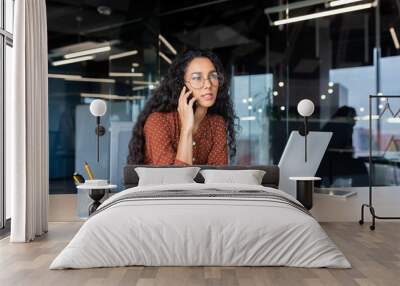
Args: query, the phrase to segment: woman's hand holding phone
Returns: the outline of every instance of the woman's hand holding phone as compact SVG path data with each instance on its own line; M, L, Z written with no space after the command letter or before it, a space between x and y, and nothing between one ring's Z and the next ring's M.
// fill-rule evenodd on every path
M187 91L188 89L184 86L180 94L179 100L178 103L178 111L181 124L182 131L185 132L191 132L193 131L194 123L194 111L193 107L194 103L197 99L191 95L193 91Z

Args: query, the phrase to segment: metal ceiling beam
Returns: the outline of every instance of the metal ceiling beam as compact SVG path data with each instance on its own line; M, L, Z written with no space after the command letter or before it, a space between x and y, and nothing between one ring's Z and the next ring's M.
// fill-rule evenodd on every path
M396 2L395 2L400 16L400 0L396 0Z
M232 1L233 0L214 0L216 1L212 1L186 7L181 8L168 11L160 13L159 16L171 15L172 14L184 12L190 10L207 7L208 6L219 4Z
M325 3L332 1L330 0L306 0L302 1L291 3L286 4L278 6L276 6L264 9L264 13L268 15L271 14L276 13L283 12L287 10L292 10L307 7Z

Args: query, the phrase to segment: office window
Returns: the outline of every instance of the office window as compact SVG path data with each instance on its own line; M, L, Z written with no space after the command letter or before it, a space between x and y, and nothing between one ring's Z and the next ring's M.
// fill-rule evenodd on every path
M364 186L368 184L367 144L368 126L368 94L380 93L398 93L395 77L398 73L399 49L393 39L394 34L400 35L398 0L381 1L380 9L373 8L280 26L271 25L263 9L281 5L283 1L248 1L244 7L242 2L230 1L213 2L201 1L203 5L178 5L170 1L118 2L99 8L93 3L84 5L77 1L62 2L47 0L49 33L50 187L50 193L73 192L72 174L75 170L84 174L83 161L89 160L99 177L106 178L122 187L122 166L125 165L132 128L149 97L167 72L171 60L188 48L212 49L221 59L229 79L235 111L240 119L237 137L237 155L231 164L277 164L291 132L299 129L303 122L296 109L298 102L305 97L314 101L316 108L310 123L311 130L335 131L337 138L346 138L345 143L335 141L329 151L332 155L345 154L351 163L343 167L323 165L320 175L326 177L322 184L329 187ZM101 160L98 164L95 159L95 120L88 111L90 102L97 98L105 99L109 108L102 122L108 132L101 139ZM109 45L109 50L94 54L92 58L73 63L53 64L72 51L82 51ZM390 165L384 165L380 180L384 186L397 183L397 169ZM396 124L390 123L390 127L377 134L377 143L390 136ZM315 4L289 15L294 15L324 9L324 5ZM348 123L338 126L338 116L344 112Z
M12 64L13 64L12 55L12 48L11 46L7 44L6 46L5 53L6 57L5 64L6 64L5 69L5 100L7 100L7 96L9 98L11 91L12 86L11 86ZM5 192L5 218L6 220L10 218L11 216L11 195L10 191L7 187L4 192Z
M10 33L12 34L13 33L13 29L14 11L14 0L5 0L5 8L5 30Z
M5 191L4 184L4 137L5 139L4 132L4 69L5 65L4 56L4 36L0 34L0 228L4 228L5 218L5 196L4 189Z
M0 229L5 226L6 219L10 219L10 193L8 193L5 187L5 154L6 150L4 149L5 137L5 131L6 123L4 119L5 110L4 110L6 101L11 92L12 55L13 35L12 36L13 28L14 1L10 0L1 0L0 3Z

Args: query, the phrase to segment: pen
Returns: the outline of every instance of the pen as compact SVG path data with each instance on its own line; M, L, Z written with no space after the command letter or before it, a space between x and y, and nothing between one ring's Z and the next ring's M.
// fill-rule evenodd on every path
M84 166L90 180L93 180L94 178L92 171L88 163L85 161Z

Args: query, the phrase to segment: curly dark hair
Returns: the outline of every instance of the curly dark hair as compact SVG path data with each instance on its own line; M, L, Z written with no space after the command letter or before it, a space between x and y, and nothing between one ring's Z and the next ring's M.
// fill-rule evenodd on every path
M212 114L219 114L224 118L227 131L227 138L230 158L232 161L236 153L235 129L236 125L234 121L238 118L235 114L232 101L229 94L229 84L222 64L218 57L212 51L196 49L194 50L188 50L177 56L170 66L167 74L162 80L159 87L154 91L153 95L149 98L140 114L132 131L132 136L129 145L129 154L127 160L128 164L144 164L145 144L144 125L149 115L154 112L172 112L177 111L178 101L182 87L184 86L184 77L185 71L189 63L195 58L204 57L210 59L214 65L218 74L222 75L224 79L222 83L219 87L215 103L212 107L208 108L207 113Z

